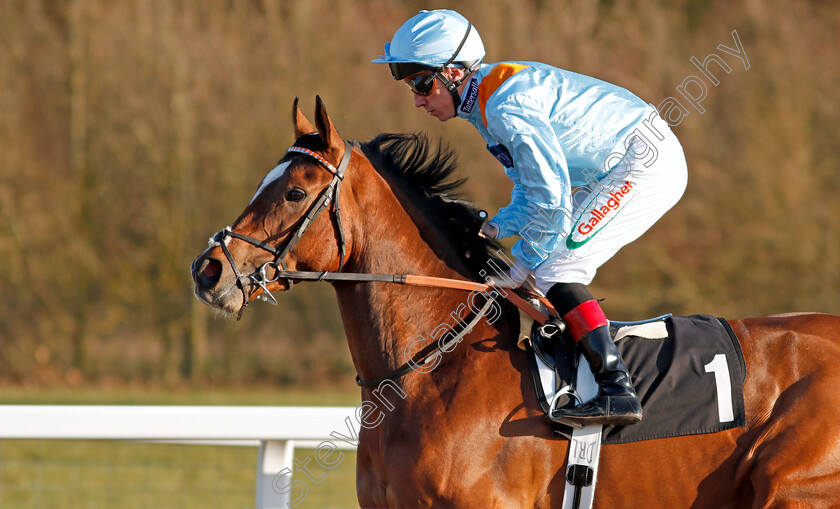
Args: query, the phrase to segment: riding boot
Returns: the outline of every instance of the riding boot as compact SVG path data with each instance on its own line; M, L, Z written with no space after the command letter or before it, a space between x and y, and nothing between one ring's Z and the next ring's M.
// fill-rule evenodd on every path
M570 408L557 409L551 412L550 417L553 421L577 423L584 425L596 423L607 425L629 425L639 422L642 417L642 408L626 367L615 345L611 340L608 326L604 325L585 334L578 342L585 357L589 363L599 387L597 396L585 404Z
M608 425L629 425L640 421L642 417L641 405L624 362L610 336L608 322L599 304L584 285L576 283L557 283L547 293L547 297L567 325L573 339L580 345L582 353L588 361L599 389L595 399L577 407L556 409L550 413L549 418L553 421L586 425L596 423Z

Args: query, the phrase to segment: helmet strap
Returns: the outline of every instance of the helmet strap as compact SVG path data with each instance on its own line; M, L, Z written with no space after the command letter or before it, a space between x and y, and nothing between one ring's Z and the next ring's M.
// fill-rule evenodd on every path
M443 69L441 68L435 73L438 78L446 87L452 97L454 106L456 113L461 103L460 94L457 89L478 67L481 63L481 59L477 60L470 67L464 68L465 70L464 76L460 79L456 81L451 81L442 73Z
M471 31L472 25L468 20L468 23L467 29L462 39L450 58L445 63L441 65L435 73L438 78L446 87L453 99L453 102L456 114L461 101L457 88L469 74L477 63L475 63L468 69L465 77L455 83L443 76L443 70L453 62L465 44Z
M456 116L461 102L460 97L460 95L456 88L452 88L450 89L449 90L451 95L453 99L453 103L454 109Z
M442 70L436 73L437 78L442 82L449 92L453 100L454 107L456 112L461 102L460 95L457 89L458 86L463 82L463 78L455 82L450 81L447 77L443 75Z

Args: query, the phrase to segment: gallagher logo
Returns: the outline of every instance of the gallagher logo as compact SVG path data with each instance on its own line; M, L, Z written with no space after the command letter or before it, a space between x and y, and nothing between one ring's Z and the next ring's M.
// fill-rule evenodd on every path
M572 234L566 238L566 244L568 249L575 249L580 247L588 242L600 231L605 227L617 216L619 207L633 198L629 195L633 189L633 184L627 181L617 191L609 193L609 198L606 203L600 206L596 204L589 213L584 213L572 229ZM598 195L593 201L597 200L601 195Z

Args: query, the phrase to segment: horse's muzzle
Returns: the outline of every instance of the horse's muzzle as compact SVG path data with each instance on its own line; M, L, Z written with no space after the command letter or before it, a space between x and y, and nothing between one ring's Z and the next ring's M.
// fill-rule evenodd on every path
M225 276L224 264L218 259L205 252L194 260L191 267L191 273L195 286L195 295L202 302L212 307L231 313L237 313L244 304L242 294L238 287L234 278Z

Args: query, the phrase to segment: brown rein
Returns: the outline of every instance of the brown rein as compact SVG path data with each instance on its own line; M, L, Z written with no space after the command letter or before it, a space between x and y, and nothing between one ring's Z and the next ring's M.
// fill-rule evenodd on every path
M386 282L416 286L431 287L483 292L490 290L494 290L542 325L549 317L510 289L502 288L495 285L464 280L407 274L379 274L331 272L297 271L281 270L274 265L275 271L274 278L269 280L263 280L263 283L275 282L279 279L286 279L316 281ZM536 294L531 294L550 311L555 309L545 297ZM263 266L272 264L269 262Z

